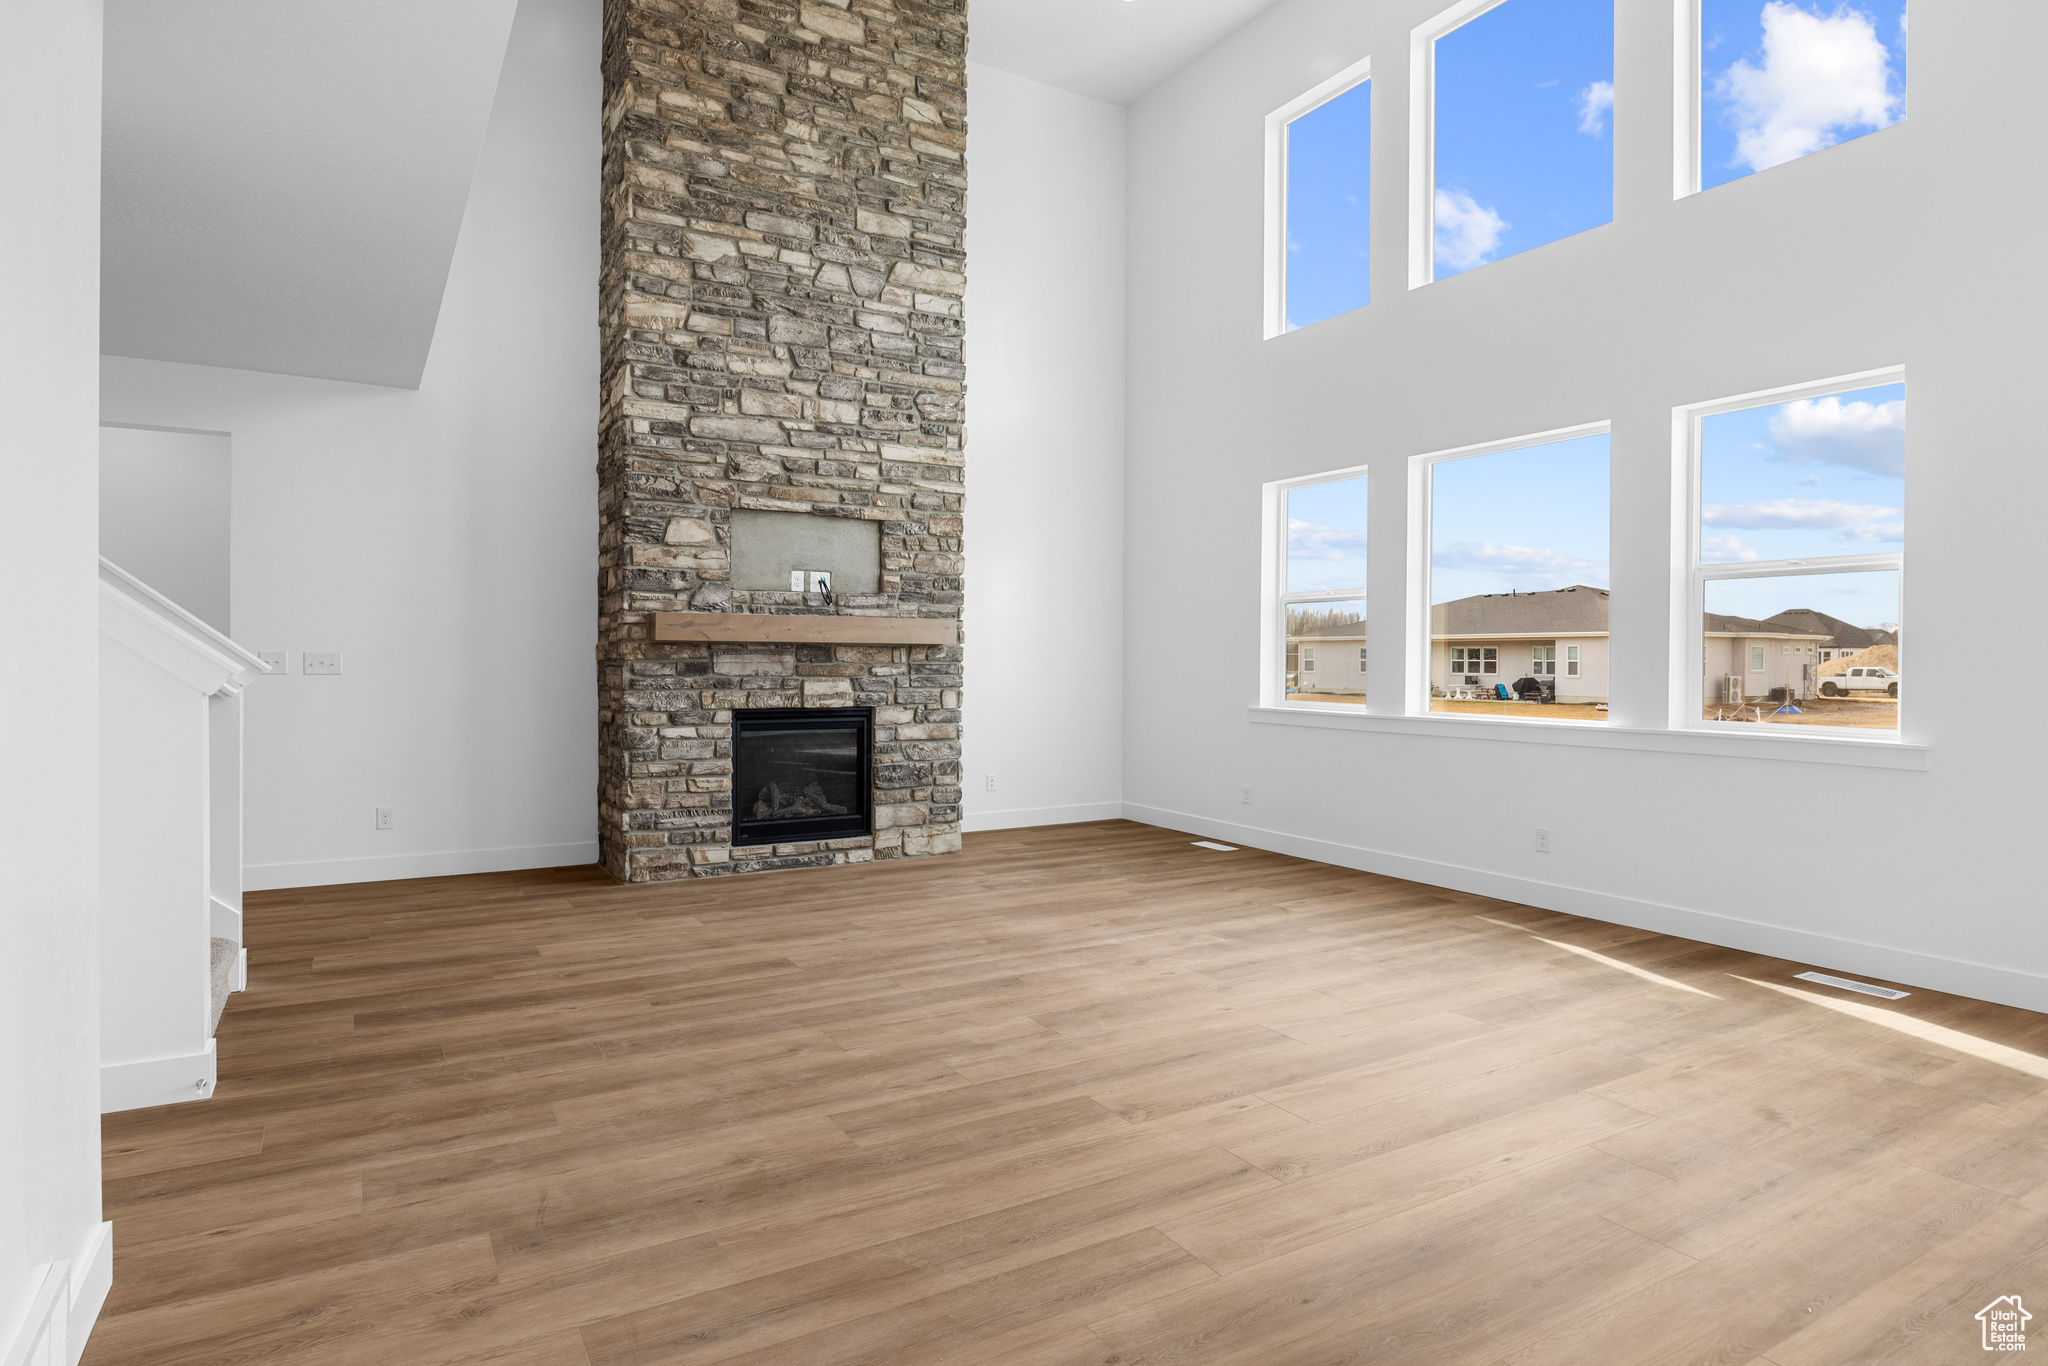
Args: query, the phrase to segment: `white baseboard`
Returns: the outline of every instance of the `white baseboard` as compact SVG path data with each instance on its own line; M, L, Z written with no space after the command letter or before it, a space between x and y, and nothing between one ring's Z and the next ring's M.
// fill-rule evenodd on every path
M102 1114L211 1098L217 1079L216 1041L209 1039L201 1053L101 1065Z
M2039 1012L2048 1011L2048 977L2008 968L1632 898L1271 830L1128 802L1123 811L1129 820L1343 867L1385 875L1856 974L1876 977Z
M112 1267L111 1223L99 1223L92 1227L78 1253L70 1260L45 1264L38 1268L38 1279L24 1315L8 1342L0 1343L0 1366L77 1366L111 1286Z
M245 865L243 872L244 891L288 889L292 888L596 864L600 847L594 842L457 851L321 861Z
M85 1246L70 1264L68 1344L68 1366L76 1366L83 1354L87 1341L110 1291L113 1271L112 1223L102 1221L88 1235Z
M968 833L1006 829L1118 819L1124 816L1125 808L1122 802L1095 803L998 811L969 810L963 817L961 829Z

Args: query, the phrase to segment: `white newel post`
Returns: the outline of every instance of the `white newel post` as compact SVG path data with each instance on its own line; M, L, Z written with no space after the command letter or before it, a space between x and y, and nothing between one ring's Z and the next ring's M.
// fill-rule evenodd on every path
M242 688L263 669L256 656L102 558L100 592L102 1111L109 1112L210 1097L216 1077L212 1032L211 939L225 937L236 944L235 990L242 985L241 845Z

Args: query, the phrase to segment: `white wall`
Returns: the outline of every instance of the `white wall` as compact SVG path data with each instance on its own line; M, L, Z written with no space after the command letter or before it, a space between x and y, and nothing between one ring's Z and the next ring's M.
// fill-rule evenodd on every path
M1610 225L1411 292L1406 279L1408 36L1443 0L1284 0L1133 108L1128 593L1132 661L1208 647L1175 688L1127 695L1125 783L1133 815L1204 833L2029 1006L2048 1009L2048 919L2038 914L2043 726L1978 692L1985 640L2022 640L2008 675L2028 678L2041 664L2040 633L1999 629L2035 614L2039 518L2048 477L2034 405L2048 259L2033 243L2048 185L2016 170L2035 159L2034 55L2048 39L2048 8L2022 0L1957 0L1915 11L1911 122L1685 200L1672 199L1672 5L1617 5L1617 219ZM1613 431L1614 726L1663 727L1671 685L1672 413L1674 406L1902 363L1909 367L1912 413L1907 601L1916 676L1905 738L1930 746L1926 772L1855 768L1724 753L1525 742L1390 717L1335 730L1257 723L1257 697L1261 481L1371 463L1373 621L1402 619L1407 456L1610 418ZM1267 111L1368 54L1375 60L1374 303L1365 311L1261 341L1262 122ZM1406 647L1392 631L1375 637L1371 712L1400 711ZM1449 771L1486 771L1490 787L1527 798L1482 809L1440 800ZM1535 825L1553 828L1555 853L1533 852ZM1706 821L1697 813L1745 811L1768 819Z
M79 1329L88 1324L105 1292L92 1251L100 1224L96 925L97 794L95 716L97 633L95 357L98 344L98 241L101 13L97 0L43 0L0 7L0 309L0 576L0 994L0 1309L0 1357L28 1346L22 1323L51 1263L73 1263L60 1315L68 1318L75 1295Z
M976 830L1109 818L1120 814L1124 366L1124 109L969 62L968 359L970 369L966 613L967 675L964 741L965 829Z
M99 553L225 634L230 634L230 442L222 434L107 427L100 434Z
M232 581L236 639L253 650L290 650L292 673L251 684L247 725L246 885L259 888L593 862L595 858L595 458L599 0L522 0L422 386L416 391L112 357L104 358L102 416L109 422L230 432L233 448ZM298 672L303 650L343 652L342 677L310 677ZM396 829L374 830L375 808L394 807Z

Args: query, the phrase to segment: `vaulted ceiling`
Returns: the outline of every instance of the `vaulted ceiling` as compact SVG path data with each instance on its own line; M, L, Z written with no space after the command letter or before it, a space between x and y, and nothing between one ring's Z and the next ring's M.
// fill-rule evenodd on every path
M420 383L518 0L350 0L343 4L288 3L283 0L107 0L102 227L102 349L109 354L407 387ZM1129 103L1274 0L973 0L970 56L977 62L1114 103Z
M516 0L357 0L326 4L254 0L107 0L102 231L102 349L110 354L411 387L419 383L506 47Z
M1276 0L971 0L970 60L1112 103L1129 104L1212 45L1271 6Z

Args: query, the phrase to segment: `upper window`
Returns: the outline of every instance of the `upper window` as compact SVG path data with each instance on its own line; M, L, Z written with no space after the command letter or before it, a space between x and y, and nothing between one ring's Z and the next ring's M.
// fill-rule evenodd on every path
M1362 705L1366 699L1367 480L1361 472L1275 485L1278 599L1275 616L1282 636L1276 693L1283 702ZM1357 667L1346 667L1355 649Z
M1412 258L1412 285L1451 275L1611 222L1613 202L1613 0L1466 0L1416 33L1417 53L1430 77L1417 85L1416 127L1427 143L1417 148L1416 165L1432 168L1431 184L1416 186L1417 213L1427 212L1429 223L1415 226L1430 250Z
M1269 195L1267 337L1302 327L1363 307L1370 301L1371 86L1368 63L1359 63L1268 116Z
M1512 719L1605 721L1607 712L1605 649L1560 678L1558 636L1605 640L1608 629L1609 438L1603 427L1421 458L1429 554L1417 571L1427 584L1429 611L1428 640L1416 644L1428 676L1415 681L1430 710ZM1491 688L1471 697L1466 679L1495 672L1508 697ZM1483 671L1471 667L1476 656L1487 662Z
M1905 118L1908 26L1904 0L1699 0L1699 186L1707 189L1889 126Z
M1899 716L1897 677L1871 678L1868 669L1898 670L1904 545L1905 386L1892 371L1879 384L1824 384L1694 409L1694 602L1703 622L1698 669L1701 691L1696 723L1759 722L1897 735Z

